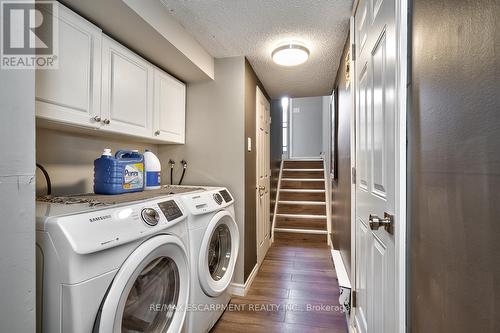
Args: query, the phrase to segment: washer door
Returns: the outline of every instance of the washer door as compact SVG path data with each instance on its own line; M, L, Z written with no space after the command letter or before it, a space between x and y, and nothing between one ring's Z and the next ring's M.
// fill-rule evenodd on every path
M207 295L215 297L219 295L225 291L231 282L238 253L239 243L239 234L237 225L231 214L227 211L221 211L216 214L209 223L202 242L198 267L200 284Z
M176 237L168 235L159 235L148 240L139 246L127 259L118 272L112 284L102 305L98 326L98 332L134 333L139 332L161 332L176 333L181 331L185 317L185 309L188 301L189 291L189 272L186 251L181 241Z

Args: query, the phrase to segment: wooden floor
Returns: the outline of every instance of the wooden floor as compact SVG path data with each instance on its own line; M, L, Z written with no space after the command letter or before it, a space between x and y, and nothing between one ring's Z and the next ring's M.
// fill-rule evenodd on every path
M270 249L246 297L233 297L229 307L210 333L260 333L279 332L316 333L320 332L339 333L347 332L345 314L340 311L338 301L339 289L329 250L326 244L326 235L307 235L275 233L275 242Z

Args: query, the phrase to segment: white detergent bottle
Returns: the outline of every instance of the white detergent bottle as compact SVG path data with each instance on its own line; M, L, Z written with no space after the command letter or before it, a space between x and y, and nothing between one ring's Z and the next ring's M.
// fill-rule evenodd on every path
M155 154L148 150L145 150L144 157L144 168L145 176L146 180L144 189L148 190L161 189L161 165L160 161Z

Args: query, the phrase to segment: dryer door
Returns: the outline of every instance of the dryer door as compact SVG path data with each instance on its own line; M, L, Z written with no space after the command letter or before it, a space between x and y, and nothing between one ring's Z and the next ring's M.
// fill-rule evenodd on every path
M161 332L176 333L181 331L184 321L189 292L189 271L186 251L181 241L176 237L168 235L159 235L148 240L139 246L127 259L119 270L110 287L101 308L94 330L98 332L134 333L141 332Z
M225 291L231 282L238 253L239 243L239 234L237 225L231 214L227 211L220 211L213 217L209 223L202 242L198 266L199 278L202 288L207 295L215 297L219 295Z

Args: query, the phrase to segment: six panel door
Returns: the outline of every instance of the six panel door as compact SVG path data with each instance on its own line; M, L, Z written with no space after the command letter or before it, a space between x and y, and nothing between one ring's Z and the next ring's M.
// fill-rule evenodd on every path
M394 216L395 204L395 183L396 157L395 153L396 65L395 0L361 0L356 10L355 21L356 64L355 68L356 90L356 169L358 178L356 186L355 248L356 264L355 286L357 293L357 302L354 312L354 319L357 331L361 333L369 332L378 333L396 333L396 287L395 283L396 265L395 258L394 219L391 223L391 228L386 228L375 223L387 215Z

